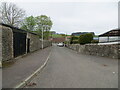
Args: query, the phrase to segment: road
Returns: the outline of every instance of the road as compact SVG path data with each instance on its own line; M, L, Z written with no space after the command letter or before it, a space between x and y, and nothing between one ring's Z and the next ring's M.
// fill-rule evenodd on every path
M26 88L117 88L118 86L118 61L116 60L104 57L95 56L79 54L74 51L64 47L60 47L54 46L52 50L52 52L47 65L46 66L38 76L36 76ZM34 83L36 83L36 85L31 85Z

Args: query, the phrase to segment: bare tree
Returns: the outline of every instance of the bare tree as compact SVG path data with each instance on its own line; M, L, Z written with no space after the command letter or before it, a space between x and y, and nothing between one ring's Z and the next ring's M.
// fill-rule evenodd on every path
M0 11L1 15L0 18L2 21L2 23L7 24L13 26L18 26L23 19L25 15L25 11L19 8L14 4L13 3L9 3L3 2L2 4L1 2Z

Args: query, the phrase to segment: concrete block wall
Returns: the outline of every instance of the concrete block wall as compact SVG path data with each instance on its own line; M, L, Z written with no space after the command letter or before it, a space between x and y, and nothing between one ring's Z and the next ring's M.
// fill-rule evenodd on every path
M116 44L106 45L100 45L94 44L84 45L70 44L72 45L67 45L67 47L80 53L91 55L101 56L106 57L117 59L120 59L120 45Z

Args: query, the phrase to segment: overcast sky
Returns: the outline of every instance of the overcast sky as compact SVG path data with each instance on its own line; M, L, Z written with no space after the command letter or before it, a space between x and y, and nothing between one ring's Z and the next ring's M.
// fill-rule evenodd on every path
M50 17L51 17L52 21L53 21L53 25L52 30L57 32L60 33L65 33L70 34L73 32L82 32L84 31L95 32L97 35L118 27L118 4L117 0L105 0L107 1L99 0L94 0L90 1L86 0L85 1L81 0L76 0L78 1L72 0L65 0L67 1L59 0L55 0L57 1L52 0L52 2L51 2L47 0L41 1L42 2L35 0L31 0L24 2L19 2L14 0L11 2L14 2L19 7L25 10L28 17L29 16L34 15L32 16L46 15Z

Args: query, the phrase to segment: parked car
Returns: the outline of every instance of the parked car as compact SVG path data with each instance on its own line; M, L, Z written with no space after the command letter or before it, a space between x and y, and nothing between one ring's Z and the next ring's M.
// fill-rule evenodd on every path
M62 43L58 43L57 46L62 47L65 45Z

